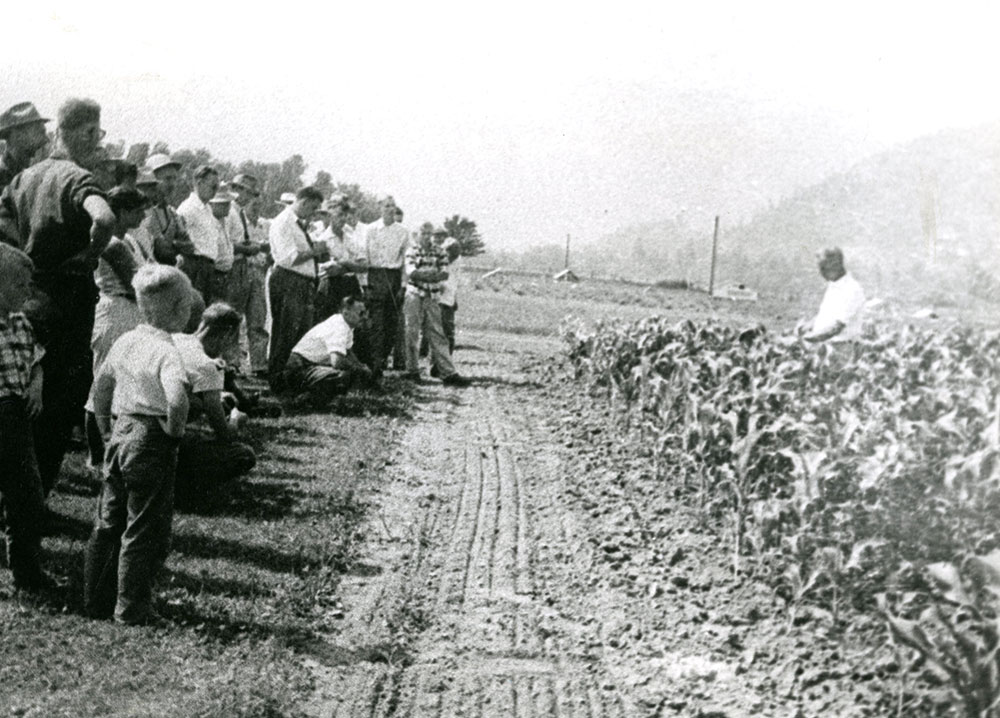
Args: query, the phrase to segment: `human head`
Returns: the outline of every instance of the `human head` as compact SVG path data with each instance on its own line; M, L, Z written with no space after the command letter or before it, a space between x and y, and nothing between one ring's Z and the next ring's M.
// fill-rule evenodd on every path
M453 262L461 256L461 245L458 240L452 237L446 237L442 243L441 246L447 254L449 262Z
M206 354L211 358L220 358L227 359L237 354L239 350L239 332L243 317L237 310L227 303L223 302L216 302L204 309L196 335L200 340Z
M159 183L159 194L163 201L167 201L172 197L176 190L181 167L180 163L171 160L167 154L157 153L147 158L147 166Z
M192 176L194 184L194 189L197 195L202 202L207 202L215 196L219 188L220 181L218 173L213 167L206 165L202 165L196 168Z
M334 194L327 202L327 207L331 213L330 224L333 230L339 234L342 232L344 226L348 221L353 210L352 206L346 196L339 194Z
M425 222L420 226L419 235L421 241L426 243L431 241L433 237L434 225L430 222Z
M229 192L220 188L218 192L209 200L209 205L214 216L218 219L223 219L227 217L230 211L233 198Z
M382 219L385 226L390 226L396 222L396 212L397 208L392 197L387 197L381 202L382 210Z
M101 141L106 133L100 127L101 111L100 105L93 100L73 98L66 101L58 110L58 135L60 143L72 160L83 167L90 169L96 157L96 153Z
M363 298L357 295L349 295L342 300L341 307L341 313L346 323L352 328L356 328L363 323L367 315L367 309L365 304Z
M124 187L116 187L109 192L107 196L108 203L116 218L116 235L120 236L129 231L138 228L143 221L148 202L147 198L137 190Z
M151 263L142 265L133 277L132 284L135 291L138 306L145 321L154 327L170 332L179 332L187 325L190 316L192 300L192 287L190 281L182 271L174 267L161 264Z
M0 114L0 139L5 140L8 148L16 155L22 157L31 157L44 147L48 142L45 124L51 120L41 117L34 105L29 102L23 102L8 108L4 113Z
M26 253L10 245L0 243L0 317L5 317L11 313L19 311L30 296L31 279L34 267L32 262Z
M258 181L255 176L245 173L240 173L235 176L229 185L230 191L234 193L234 198L238 205L245 207L255 198L260 196L260 192L258 188Z
M154 204L160 200L160 183L149 169L143 169L138 174L136 180L136 189L146 197L147 201L150 205Z
M323 201L323 195L319 190L311 186L306 186L296 192L295 201L291 206L293 211L299 219L308 220L316 213Z
M260 199L256 199L245 205L244 210L248 221L254 224L257 222L260 217Z
M819 270L824 279L828 281L835 281L843 277L845 273L843 253L840 248L835 247L822 250L817 255Z
M397 206L394 214L395 222L400 223L403 221L404 213L402 209Z
M114 165L114 178L115 186L126 187L132 189L136 189L136 185L138 178L138 168L134 163L123 160L117 160Z

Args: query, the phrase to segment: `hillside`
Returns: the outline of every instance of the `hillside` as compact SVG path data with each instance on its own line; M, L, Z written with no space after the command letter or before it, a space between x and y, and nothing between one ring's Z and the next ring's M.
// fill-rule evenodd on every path
M850 270L865 284L870 296L897 297L937 304L959 302L968 294L1000 301L996 277L1000 268L1000 122L971 128L937 133L888 150L775 203L743 224L730 226L722 215L716 284L745 283L773 296L792 298L816 289L815 250L836 244L844 249ZM625 228L605 238L600 244L574 248L570 264L583 276L593 273L653 281L665 278L683 278L704 286L708 283L711 248L711 227L691 227L682 217ZM554 245L536 248L517 256L496 257L502 263L549 269L562 268L563 248Z

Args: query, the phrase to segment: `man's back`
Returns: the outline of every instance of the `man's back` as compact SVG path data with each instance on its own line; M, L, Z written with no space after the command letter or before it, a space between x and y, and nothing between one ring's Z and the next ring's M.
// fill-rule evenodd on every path
M53 157L42 161L21 172L5 190L0 201L0 235L5 241L23 249L34 261L36 274L85 274L94 271L96 261L83 254L90 244L91 217L84 208L84 201L91 195L104 196L89 171L67 159Z

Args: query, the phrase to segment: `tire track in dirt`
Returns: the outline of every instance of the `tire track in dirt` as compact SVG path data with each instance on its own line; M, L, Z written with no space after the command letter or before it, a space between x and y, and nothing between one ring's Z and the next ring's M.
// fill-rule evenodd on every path
M510 438L521 435L512 418L518 402L531 400L529 387L486 385L456 393L438 386L424 387L416 422L408 429L369 520L367 551L361 563L380 568L372 575L350 578L341 585L347 616L340 631L328 638L340 660L315 663L319 692L310 712L318 716L385 718L400 716L510 718L557 716L564 718L617 718L630 715L623 698L593 656L565 649L573 631L539 593L553 594L552 586L538 586L533 556L537 539L563 530L547 511L540 514L551 526L534 525L535 501L547 502L552 495L539 489L543 476L530 469L534 452L544 452L545 446L528 446ZM365 652L375 645L385 648L380 655Z

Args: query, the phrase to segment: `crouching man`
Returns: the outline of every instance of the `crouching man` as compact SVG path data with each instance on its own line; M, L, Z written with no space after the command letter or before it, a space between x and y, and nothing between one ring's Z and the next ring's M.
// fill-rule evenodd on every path
M256 465L256 455L251 447L236 440L240 413L237 409L227 413L223 399L225 360L239 355L242 315L225 302L211 304L204 312L199 327L194 335L174 334L173 339L181 357L191 390L189 421L179 447L176 483L176 500L180 506L191 507L223 484L249 472Z
M353 351L354 331L367 317L367 309L362 298L355 296L347 296L342 300L340 311L310 329L294 347L284 373L285 386L291 391L304 398L315 408L325 408L336 395L344 393L353 384L371 381L372 370L357 359Z

